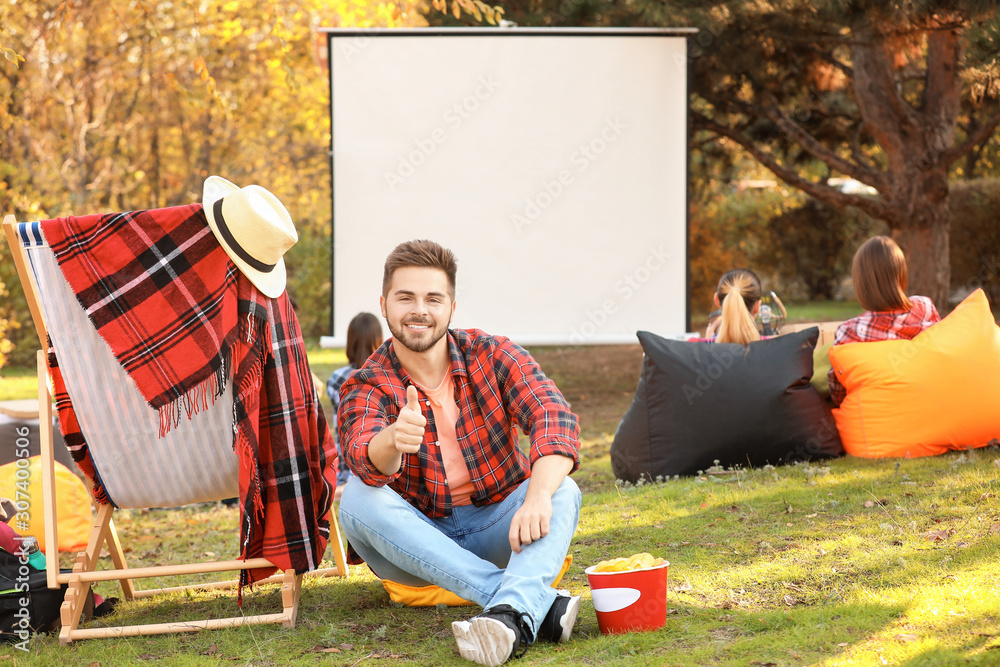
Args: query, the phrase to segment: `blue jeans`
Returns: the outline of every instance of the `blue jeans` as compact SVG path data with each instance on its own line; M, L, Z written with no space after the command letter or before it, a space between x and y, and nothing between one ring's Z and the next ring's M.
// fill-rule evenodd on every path
M579 519L581 494L575 482L567 476L551 499L553 510L549 534L514 553L510 548L508 533L512 516L523 503L529 480L525 481L503 501L483 507L468 505L455 507L451 516L429 519L390 488L368 486L355 476L344 489L339 512L340 522L350 544L377 576L411 586L434 584L485 608L505 603L531 617L535 633L556 597L552 584L560 572Z

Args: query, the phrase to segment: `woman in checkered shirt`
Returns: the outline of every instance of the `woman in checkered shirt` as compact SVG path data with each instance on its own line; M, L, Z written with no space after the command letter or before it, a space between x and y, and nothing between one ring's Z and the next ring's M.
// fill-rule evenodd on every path
M340 403L340 389L346 381L384 341L380 322L374 314L363 312L356 315L349 323L346 339L346 355L350 364L333 371L326 384L326 392L334 407L334 411L330 426L331 432L334 437L339 457L339 464L337 480L337 490L335 500L339 499L345 485L352 475L342 451L339 440L339 430L337 426L337 413Z
M908 283L907 264L902 251L893 240L885 236L876 236L865 242L858 250L853 258L852 273L856 297L866 312L841 324L836 331L833 345L894 339L911 339L941 319L931 299L923 296L906 297L905 291ZM846 391L832 368L828 374L830 397L836 406L846 397Z

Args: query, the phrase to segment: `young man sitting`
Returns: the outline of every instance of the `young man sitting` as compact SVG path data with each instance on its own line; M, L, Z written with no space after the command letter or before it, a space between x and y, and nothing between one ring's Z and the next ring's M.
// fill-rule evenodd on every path
M494 666L520 655L536 640L568 641L579 610L580 596L563 595L551 587L561 568L578 523L581 494L569 475L579 467L578 421L561 393L526 351L505 338L476 330L449 329L455 306L456 263L452 252L431 241L413 241L398 245L385 262L380 306L392 335L343 386L339 411L340 442L355 477L346 485L340 504L341 522L353 551L380 577L411 586L435 584L485 608L471 620L452 623L460 655L479 664ZM519 448L515 426L531 439L528 456Z

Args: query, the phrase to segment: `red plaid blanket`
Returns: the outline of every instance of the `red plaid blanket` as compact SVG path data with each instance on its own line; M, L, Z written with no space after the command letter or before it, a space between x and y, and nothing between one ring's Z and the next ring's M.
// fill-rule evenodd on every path
M241 558L266 557L282 569L303 573L319 566L329 535L329 513L336 481L337 453L311 378L298 321L285 293L275 300L266 298L235 268L212 234L200 204L153 210L42 221L41 228L65 276L94 325L151 406L159 409L161 435L177 423L184 412L189 419L223 391L230 372L234 382L235 447L240 459ZM79 427L51 346L49 360L62 432L81 469L93 480L97 501L110 503ZM241 589L274 571L244 571L241 576Z

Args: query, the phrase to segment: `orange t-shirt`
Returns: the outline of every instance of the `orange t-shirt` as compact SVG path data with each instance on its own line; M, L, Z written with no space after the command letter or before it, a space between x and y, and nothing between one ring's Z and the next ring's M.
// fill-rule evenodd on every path
M440 450L447 480L452 499L452 506L471 505L471 495L475 490L457 438L456 425L460 415L459 408L454 398L454 386L451 374L449 371L436 389L429 389L421 387L431 404L438 438L437 444Z

